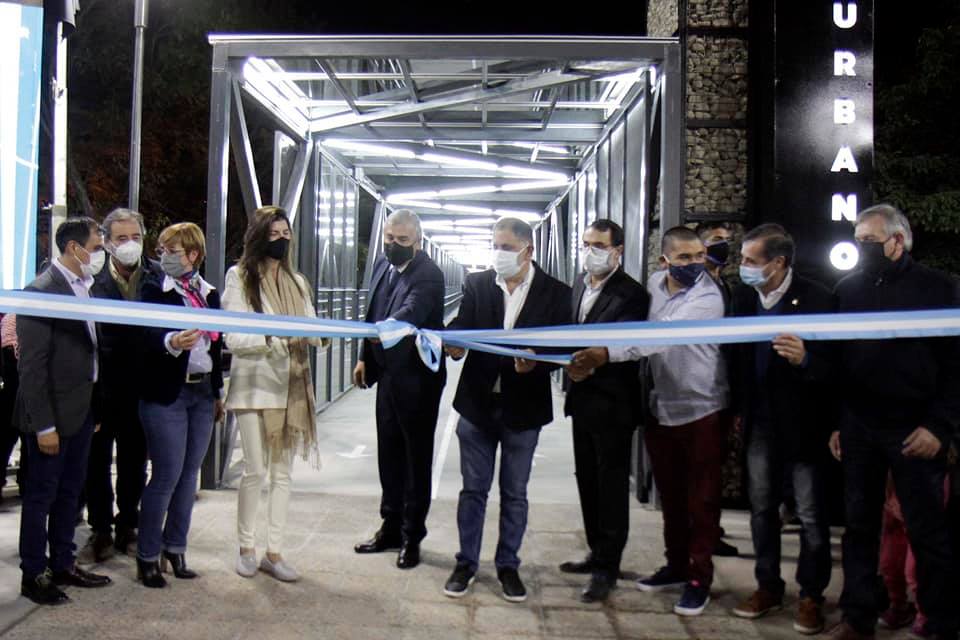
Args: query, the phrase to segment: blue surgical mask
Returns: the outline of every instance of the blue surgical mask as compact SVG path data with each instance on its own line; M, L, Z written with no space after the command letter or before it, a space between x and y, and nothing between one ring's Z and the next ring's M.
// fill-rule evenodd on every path
M769 281L769 276L764 275L765 266L761 267L753 267L741 264L739 268L739 275L742 282L746 285L756 288L764 286Z
M677 265L669 264L669 270L670 276L687 288L693 287L705 270L705 265L702 263L693 263L685 265Z

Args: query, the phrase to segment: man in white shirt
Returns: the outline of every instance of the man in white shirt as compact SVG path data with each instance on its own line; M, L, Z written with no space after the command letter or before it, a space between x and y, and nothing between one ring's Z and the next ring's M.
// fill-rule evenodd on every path
M21 593L38 604L55 605L70 601L58 586L101 587L111 583L109 578L76 568L73 537L80 492L84 484L95 419L93 414L94 388L98 375L96 327L94 323L19 315L17 321L17 333L20 350L19 369L21 380L37 382L19 386L17 425L26 435L28 466L20 525ZM74 218L62 223L55 233L61 256L25 290L87 298L96 274L103 266L105 259L99 226L91 218ZM49 540L49 562L46 555Z

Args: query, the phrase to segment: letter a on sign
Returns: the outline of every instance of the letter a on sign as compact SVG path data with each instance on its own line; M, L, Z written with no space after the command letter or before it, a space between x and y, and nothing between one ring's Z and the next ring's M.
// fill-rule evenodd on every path
M833 20L835 25L842 29L849 29L856 25L857 21L857 6L855 2L849 2L845 5L841 2L834 2L833 7Z
M847 146L843 146L839 150L831 168L831 172L839 172L843 170L846 170L852 173L858 173L858 167L852 153L851 149Z
M855 222L858 208L857 203L857 194L849 194L845 196L842 194L833 194L832 199L832 221L839 221L846 220L851 222Z
M833 119L835 124L852 124L856 120L855 111L855 102L850 99L834 99L834 117Z

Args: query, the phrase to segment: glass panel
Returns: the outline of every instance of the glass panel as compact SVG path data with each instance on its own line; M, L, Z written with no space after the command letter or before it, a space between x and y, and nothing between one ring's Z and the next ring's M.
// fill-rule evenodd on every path
M609 159L610 143L608 138L597 150L596 163L596 199L595 214L596 218L592 218L590 222L597 218L608 218L608 200L610 172L610 164Z
M622 123L613 130L610 140L610 154L608 188L609 192L609 204L608 217L619 224L623 224L624 184L624 158L626 125Z
M648 228L647 210L648 206L647 199L649 188L646 182L649 178L646 169L646 126L645 105L641 100L627 113L625 137L626 165L626 174L624 178L624 217L625 241L624 268L628 274L641 281L645 280L646 233Z

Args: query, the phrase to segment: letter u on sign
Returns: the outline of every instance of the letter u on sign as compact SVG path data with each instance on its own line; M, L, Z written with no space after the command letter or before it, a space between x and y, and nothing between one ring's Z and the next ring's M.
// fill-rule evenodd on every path
M834 2L833 7L833 20L835 25L842 29L849 29L856 25L857 21L857 6L855 2Z

